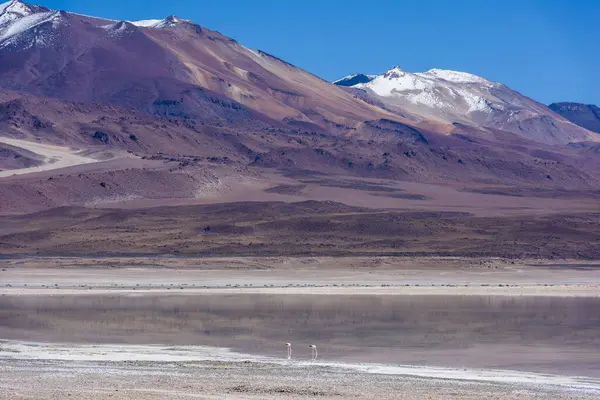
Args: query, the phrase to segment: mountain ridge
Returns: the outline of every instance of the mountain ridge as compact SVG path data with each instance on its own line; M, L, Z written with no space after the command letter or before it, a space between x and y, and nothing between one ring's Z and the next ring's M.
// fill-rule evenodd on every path
M380 75L354 74L330 84L318 77L265 52L247 48L231 38L203 27L194 22L171 15L161 19L134 21L116 21L29 5L18 0L13 0L0 6L0 87L75 101L97 101L134 108L147 112L204 117L221 113L218 107L206 106L204 90L238 103L235 107L248 109L272 119L342 134L351 134L367 120L390 119L418 128L435 129L442 133L452 133L456 123L471 126L473 132L489 136L488 128L503 130L543 143L564 145L572 142L599 141L598 135L569 122L548 108L499 83L468 73L433 68L423 73L410 73L397 66Z
M326 129L337 124L352 126L363 121L382 117L402 119L390 113L361 101L331 84L276 57L245 47L234 40L190 21L174 17L147 22L114 21L44 8L11 21L24 29L13 29L0 43L0 85L5 88L77 101L98 101L134 107L153 113L155 102L171 102L171 113L186 114L202 108L197 99L199 88L219 93L243 106L276 119L285 119L314 124ZM18 1L9 4L24 4ZM18 23L24 19L29 23Z
M357 179L404 181L437 186L530 186L550 191L557 187L587 191L600 185L599 163L592 133L565 120L547 108L499 84L468 74L436 69L417 75L395 68L386 76L346 76L348 86L336 85L264 51L251 49L220 33L176 16L153 20L118 21L12 3L19 12L4 13L0 36L10 32L0 43L0 137L9 138L0 143L0 211L18 213L60 206L111 206L149 204L158 205L218 201L209 199L303 199L308 196L338 200L338 177L352 177L353 184L343 184L341 189L354 190L360 204L378 204L382 207L417 207L427 202L432 193L401 193L397 190L372 191L353 188L373 188ZM477 98L469 104L462 92L472 90L483 98L480 109L488 107L488 102L524 103L517 116L524 130L506 129L502 119L509 113L479 111ZM423 95L423 87L449 101L456 96L448 112L411 103L402 97ZM410 90L402 92L393 87L382 94L399 92L401 96L380 96L367 85L376 80L395 84L404 78ZM69 162L65 164L56 163L53 154ZM265 192L276 184L283 188Z
M563 102L559 103L552 103L548 107L565 118L578 125L595 132L600 133L600 107L592 104L587 104L568 102Z

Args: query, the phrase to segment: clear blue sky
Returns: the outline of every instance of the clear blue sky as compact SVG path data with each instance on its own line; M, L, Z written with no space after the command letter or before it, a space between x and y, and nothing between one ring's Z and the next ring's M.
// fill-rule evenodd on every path
M467 0L461 1L439 0L211 0L33 0L48 7L115 19L142 19L161 18L171 14L186 18L231 37L250 47L266 51L328 80L333 80L353 72L380 73L395 65L412 72L440 68L471 72L505 84L541 102L570 101L600 104L600 0Z

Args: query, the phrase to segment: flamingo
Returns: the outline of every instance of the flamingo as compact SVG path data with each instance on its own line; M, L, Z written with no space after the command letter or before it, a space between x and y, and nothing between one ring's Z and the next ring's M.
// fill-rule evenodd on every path
M316 345L310 343L309 348L311 348L312 354L312 359L315 360L317 359L318 354Z
M286 343L287 351L287 359L291 359L292 355L292 350L291 343Z

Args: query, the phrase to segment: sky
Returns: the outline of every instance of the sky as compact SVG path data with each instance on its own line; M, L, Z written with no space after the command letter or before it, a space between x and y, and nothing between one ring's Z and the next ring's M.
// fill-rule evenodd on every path
M31 0L47 7L118 20L157 19L172 15L192 20L205 27L222 33L249 47L263 50L328 80L334 80L352 73L381 73L395 65L414 73L436 68L470 72L504 84L543 103L566 101L600 104L600 0L462 0L190 0Z

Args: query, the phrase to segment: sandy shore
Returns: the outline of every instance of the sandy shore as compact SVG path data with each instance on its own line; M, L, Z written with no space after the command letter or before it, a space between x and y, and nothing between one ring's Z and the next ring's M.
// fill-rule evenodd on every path
M440 296L529 296L552 297L600 297L600 285L563 285L551 286L545 285L527 286L511 285L492 287L488 285L478 286L469 285L461 286L348 286L320 286L297 284L290 284L280 287L265 286L261 287L191 287L178 285L171 287L125 287L117 285L109 288L88 286L78 287L22 287L7 286L0 288L0 294L25 295L88 295L95 294L118 295L169 294L207 295L214 294L262 294L285 295L353 295Z
M228 293L366 295L461 295L592 297L600 297L600 262L572 260L523 260L440 258L354 257L333 258L329 257L293 258L280 257L252 258L179 258L157 257L122 258L33 258L0 260L0 294L27 294L31 295L100 293L121 294L159 293L200 294Z
M0 399L62 399L70 397L80 399L185 399L189 398L210 399L302 399L306 398L411 399L479 399L487 397L509 399L592 399L600 395L600 381L587 378L564 377L505 371L477 370L367 364L352 364L272 359L235 353L225 349L201 347L122 346L94 345L81 346L32 343L4 342L0 348Z

